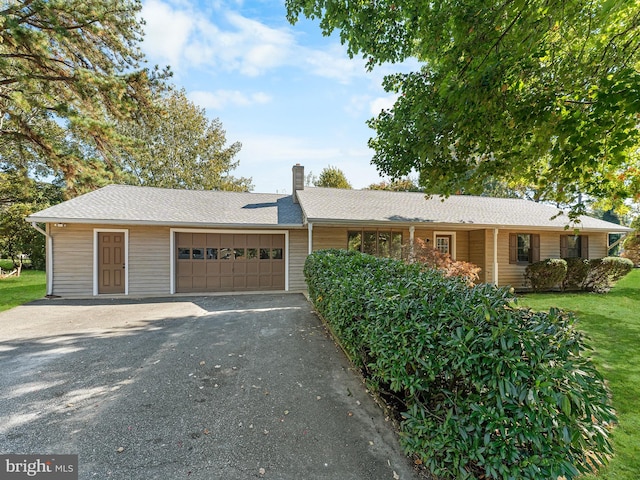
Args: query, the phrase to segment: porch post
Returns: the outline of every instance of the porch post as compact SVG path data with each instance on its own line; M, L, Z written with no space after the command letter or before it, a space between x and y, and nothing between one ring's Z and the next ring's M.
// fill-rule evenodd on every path
M415 247L414 243L415 237L415 226L410 226L409 229L410 236L409 241L409 261L412 262L414 261L415 253Z
M498 260L498 235L499 229L494 227L493 232L493 263L492 282L497 286L499 281Z

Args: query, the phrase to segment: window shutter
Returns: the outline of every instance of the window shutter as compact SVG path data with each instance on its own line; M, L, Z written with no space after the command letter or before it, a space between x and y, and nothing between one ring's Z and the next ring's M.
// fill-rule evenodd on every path
M563 259L568 257L568 236L566 235L561 235L560 238L560 258L564 258Z
M588 259L589 257L589 237L585 235L580 237L581 239L581 258Z
M531 237L531 263L535 263L540 261L540 235L538 234L532 234Z
M517 234L509 234L509 263L512 264L516 264L517 262Z

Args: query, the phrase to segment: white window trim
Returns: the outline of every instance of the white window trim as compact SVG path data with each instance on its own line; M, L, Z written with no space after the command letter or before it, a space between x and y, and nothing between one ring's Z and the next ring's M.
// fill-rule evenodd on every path
M95 296L99 295L98 280L99 257L98 244L98 237L100 232L120 232L124 233L124 252L125 274L125 291L124 295L129 295L129 272L130 268L129 261L129 229L124 229L93 228L93 295Z
M240 229L205 229L183 228L170 228L170 263L169 267L170 275L170 294L173 295L176 293L175 279L175 269L176 265L175 250L175 234L180 232L185 233L208 233L231 234L254 234L281 235L285 235L285 291L289 291L289 253L290 249L289 242L289 230L262 230Z
M433 248L437 248L436 240L437 236L451 236L450 255L453 260L456 260L456 231L434 231L432 241Z

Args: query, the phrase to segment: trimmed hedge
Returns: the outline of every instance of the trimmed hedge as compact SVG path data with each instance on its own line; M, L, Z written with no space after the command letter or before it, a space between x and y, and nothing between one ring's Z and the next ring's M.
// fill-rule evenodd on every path
M561 283L565 278L567 274L567 262L562 259L549 259L537 262L527 266L525 272L525 278L530 284L534 291L538 291L547 290Z
M590 269L590 263L588 259L580 258L567 258L565 259L567 266L567 272L565 278L562 280L560 285L563 291L569 289L582 289Z
M599 293L604 293L609 291L615 282L619 280L632 270L634 266L632 261L628 258L614 257L604 257L606 258L590 260L590 269L584 284L584 289Z
M634 265L632 261L626 258L616 257L606 257L599 259L568 258L564 259L549 259L534 263L527 266L524 275L525 279L531 286L533 290L538 292L551 289L557 286L563 290L572 289L577 289L600 293L605 293L610 290L613 284L630 272Z
M304 269L310 297L318 311L328 323L354 363L362 368L372 389L386 397L393 396L401 417L401 442L408 454L417 456L432 473L442 478L532 479L565 477L570 479L605 462L611 450L608 438L608 424L614 420L604 381L589 359L583 356L586 347L571 315L553 309L549 314L517 308L509 290L484 284L469 288L462 279L444 277L436 271L421 271L420 266L339 250L313 252L307 259Z

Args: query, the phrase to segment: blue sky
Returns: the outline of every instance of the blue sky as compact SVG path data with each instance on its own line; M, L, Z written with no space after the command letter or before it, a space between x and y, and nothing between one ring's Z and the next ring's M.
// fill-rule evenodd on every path
M329 164L340 168L355 188L363 188L382 179L370 163L373 152L366 145L374 132L366 126L365 121L393 104L393 98L380 86L384 75L399 70L400 66L382 66L368 73L361 58L350 59L336 32L330 37L323 37L317 23L302 18L294 27L287 22L284 0L191 1L181 0L144 0L142 15L146 22L143 49L150 64L170 65L174 73L173 84L184 88L192 101L205 109L210 118L219 118L225 128L228 144L239 140L243 146L237 158L241 163L232 175L253 178L256 193L291 193L291 167L297 163L304 165L306 173L318 174Z

